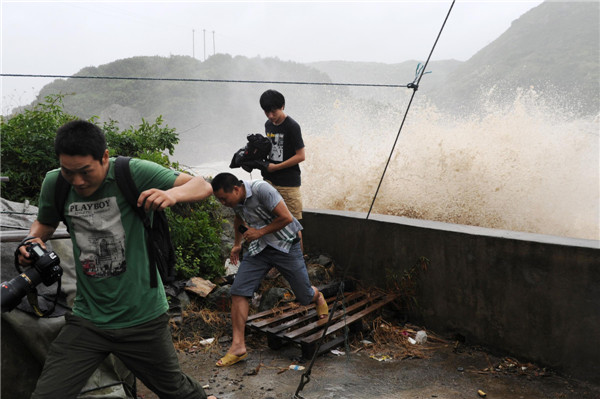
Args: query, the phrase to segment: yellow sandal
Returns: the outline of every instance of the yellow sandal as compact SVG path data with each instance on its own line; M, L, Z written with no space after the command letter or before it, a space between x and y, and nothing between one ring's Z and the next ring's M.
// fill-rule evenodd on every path
M228 353L223 357L217 362L216 361L216 366L221 367L227 367L237 363L247 358L247 352L242 355L237 356L233 354L229 353Z
M321 291L319 295L325 302L325 303L321 305L317 304L316 305L317 314L319 319L322 319L328 316L329 312L329 309L327 303L324 298L324 297Z

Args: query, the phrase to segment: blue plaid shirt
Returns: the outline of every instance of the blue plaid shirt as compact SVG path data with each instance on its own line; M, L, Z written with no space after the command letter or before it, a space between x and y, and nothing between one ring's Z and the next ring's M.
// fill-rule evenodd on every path
M246 197L245 201L234 208L235 213L249 226L254 228L259 229L271 223L277 217L271 212L283 199L277 190L264 180L255 180L251 181L243 181L246 191ZM293 217L293 221L278 231L266 235L249 243L248 254L253 256L259 253L268 245L285 253L289 253L291 247L298 234L303 228L297 219Z

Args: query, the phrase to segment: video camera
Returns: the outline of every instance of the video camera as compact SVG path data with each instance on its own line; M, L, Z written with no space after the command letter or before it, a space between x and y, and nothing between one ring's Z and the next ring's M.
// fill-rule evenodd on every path
M247 145L235 152L230 164L230 168L238 168L240 167L249 173L254 169L266 171L269 164L268 160L271 152L272 146L270 139L260 134L249 134L247 137Z
M26 243L27 249L29 257L32 261L32 267L24 271L21 270L18 263L18 254L15 252L15 267L20 274L12 279L1 283L1 312L7 312L12 310L20 303L22 298L30 292L35 291L35 287L41 283L48 286L60 280L64 270L60 266L60 260L57 254L53 251L48 251L37 243Z

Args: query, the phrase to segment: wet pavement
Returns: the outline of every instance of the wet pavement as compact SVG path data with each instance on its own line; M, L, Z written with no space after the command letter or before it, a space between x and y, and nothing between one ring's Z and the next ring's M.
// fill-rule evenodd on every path
M486 398L547 399L600 399L600 386L565 377L530 364L526 367L509 359L494 356L478 348L428 342L421 347L424 356L420 358L395 359L384 361L373 359L368 348L351 348L355 353L339 356L329 353L317 357L310 375L310 380L299 393L299 397L307 399L402 398L420 399L431 398L457 399L480 398L484 394ZM247 360L227 368L219 368L214 365L227 346L217 347L192 354L181 352L180 359L183 370L209 388L205 390L219 399L245 399L294 398L304 371L289 370L289 365L293 363L308 367L311 361L300 361L300 348L288 346L278 350L271 350L259 339L249 344L249 356ZM145 399L156 399L155 395L142 386L138 386L138 395Z

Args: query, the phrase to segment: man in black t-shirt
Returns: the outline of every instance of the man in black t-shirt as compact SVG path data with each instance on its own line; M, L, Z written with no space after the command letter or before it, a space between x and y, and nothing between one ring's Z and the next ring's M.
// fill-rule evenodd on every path
M285 106L285 97L276 90L267 90L260 96L260 105L268 119L265 125L265 133L272 143L272 148L267 169L262 171L263 179L269 182L279 191L292 215L298 220L302 220L302 200L300 192L301 180L301 174L299 163L305 161L305 149L299 124L284 112Z

